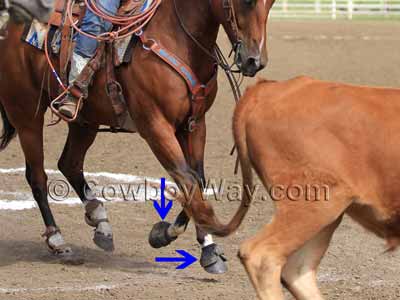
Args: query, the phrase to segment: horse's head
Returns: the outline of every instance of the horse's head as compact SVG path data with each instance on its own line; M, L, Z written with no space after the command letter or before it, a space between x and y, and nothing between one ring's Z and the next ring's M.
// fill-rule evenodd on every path
M257 72L261 70L267 65L268 59L266 44L266 25L270 9L276 0L210 0L214 14L223 26L234 48L236 56L235 62L244 75L254 77Z

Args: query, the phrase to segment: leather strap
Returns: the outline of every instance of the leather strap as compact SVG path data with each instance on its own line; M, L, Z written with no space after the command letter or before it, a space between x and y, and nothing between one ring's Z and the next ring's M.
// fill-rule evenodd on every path
M112 107L118 119L122 114L126 112L127 108L125 102L123 101L122 90L121 85L117 81L115 76L114 63L114 43L107 43L106 50L106 73L107 83L106 88L107 94L111 100Z
M60 10L62 5L62 12L60 28L61 32L61 43L59 61L60 59L60 77L64 85L67 86L68 84L68 72L69 64L72 52L73 39L72 35L73 31L71 23L69 18L67 18L67 11L68 1L64 0L57 0L58 10ZM75 10L75 16L78 17L78 24L80 24L86 12L86 6L82 3L81 3L74 6ZM57 5L56 7L56 11L52 16L57 16ZM57 22L57 20L53 17L50 21Z
M232 0L209 0L211 9L214 16L224 28L231 42L234 46L240 43L241 41L237 22L235 10Z
M139 37L145 49L152 52L177 72L184 80L191 94L192 104L192 111L190 116L188 119L188 130L191 132L195 130L197 121L205 112L205 100L217 85L217 66L215 72L210 80L206 84L202 84L191 68L178 57L160 44L160 43L153 39L147 39L143 32Z
M215 73L211 79L210 79L206 85L203 85L203 93L198 93L197 95L193 95L192 100L192 110L191 115L188 120L188 124L187 129L190 133L196 130L196 127L199 119L206 113L206 109L205 100L216 87L217 85L217 72L215 72Z
M89 62L82 71L78 77L70 88L70 92L74 97L78 98L82 97L87 100L88 96L88 92L89 86L95 73L101 68L104 56L105 48L105 44L104 42L99 45L95 55Z
M67 79L68 69L70 57L72 46L72 31L70 25L69 20L65 20L67 21L62 25L61 34L61 38L60 59L60 77L64 85L67 86Z

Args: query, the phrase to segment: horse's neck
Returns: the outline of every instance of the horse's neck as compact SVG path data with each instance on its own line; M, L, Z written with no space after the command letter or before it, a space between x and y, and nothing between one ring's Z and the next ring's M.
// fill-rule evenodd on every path
M184 31L175 12L174 1L176 1L177 9L181 19L188 31L207 49L212 52L216 42L219 26L215 20L210 9L208 0L164 0L159 9L159 11L150 24L147 31L149 37L159 38L160 42L171 51L179 57L185 60L199 77L202 80L208 80L213 69L213 65L214 61L208 57L200 47L196 45Z
M211 51L215 45L218 33L219 26L212 13L208 0L172 0L172 2L175 1L178 7L179 12L185 24L188 29L197 40L204 46Z

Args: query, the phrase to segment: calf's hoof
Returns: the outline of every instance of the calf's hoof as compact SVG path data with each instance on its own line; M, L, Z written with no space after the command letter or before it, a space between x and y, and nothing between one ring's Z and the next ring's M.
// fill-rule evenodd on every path
M215 244L212 244L202 248L202 252L200 261L200 265L204 268L205 271L211 274L221 274L226 273L228 269L227 266L226 262L227 260L221 248Z
M173 237L169 236L168 232L168 228L172 225L170 223L163 221L160 222L154 225L149 235L149 243L152 247L157 249L159 248L168 246L170 243L177 239L177 237Z

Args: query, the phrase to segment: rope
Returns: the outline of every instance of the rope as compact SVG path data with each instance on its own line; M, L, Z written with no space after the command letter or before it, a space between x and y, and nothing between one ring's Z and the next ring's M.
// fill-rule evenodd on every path
M232 91L236 104L238 103L242 95L240 88L241 84L243 81L243 77L239 71L239 79L235 77L234 73L238 73L238 71L233 69L235 62L232 64L230 66L226 58L223 54L221 50L217 45L215 51L216 49L217 60L219 65L224 71L226 75ZM236 175L237 175L239 167L239 157L237 156L235 164L234 173ZM234 145L231 151L230 155L233 156L238 146Z
M78 32L83 35L98 41L102 41L111 42L115 40L123 39L134 34L140 33L144 27L148 24L156 12L162 0L154 0L148 9L141 14L128 16L114 15L109 14L99 7L95 0L84 0L88 10L90 10L96 15L100 17L104 20L111 23L116 27L120 27L118 29L113 31L104 33L98 36L92 35L81 30L74 21L73 16L73 7L75 3L75 0L68 0L67 11L67 15L72 27Z

